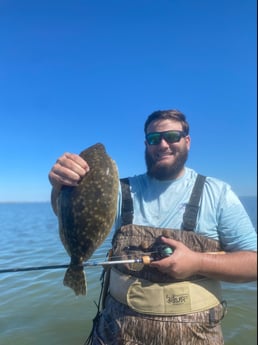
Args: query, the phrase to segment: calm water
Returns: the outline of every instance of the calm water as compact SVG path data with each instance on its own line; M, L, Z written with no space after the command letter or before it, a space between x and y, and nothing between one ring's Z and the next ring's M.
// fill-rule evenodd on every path
M96 307L94 303L98 297L100 284L99 279L101 268L96 267L86 269L88 284L88 297L76 297L71 289L63 286L62 282L65 270L51 270L8 273L0 274L0 345L18 344L23 345L82 345L90 332L93 318L96 312ZM0 204L0 228L1 248L0 269L34 266L65 264L70 261L58 237L57 221L48 203L26 203L24 204ZM255 345L257 335L256 326L257 322L256 295L256 282L246 284L223 284L224 296L228 303L228 312L223 322L223 327L226 344L231 345ZM257 221L256 198L246 198L242 200L255 226ZM110 243L106 241L104 245L98 249L93 258L104 261Z

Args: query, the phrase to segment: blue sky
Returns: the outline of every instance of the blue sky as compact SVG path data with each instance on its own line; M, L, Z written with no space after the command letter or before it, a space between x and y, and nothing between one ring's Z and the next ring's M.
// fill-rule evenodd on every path
M256 41L256 0L90 0L79 1L55 0L1 0L0 5L0 155L1 159L0 182L0 201L48 201L51 189L48 179L48 172L58 157L66 151L78 153L95 142L102 142L111 156L117 163L121 177L145 172L143 127L146 117L155 110L176 108L185 113L189 121L192 144L188 165L203 174L216 177L228 182L239 196L256 195L256 94L257 90Z

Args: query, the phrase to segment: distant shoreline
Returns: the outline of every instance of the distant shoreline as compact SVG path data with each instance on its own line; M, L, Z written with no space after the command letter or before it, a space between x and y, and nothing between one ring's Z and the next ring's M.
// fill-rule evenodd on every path
M0 201L0 204L24 204L39 203L50 203L50 200L46 201Z
M40 201L28 201L24 200L26 201L0 201L0 205L3 204L46 204L51 202L50 200ZM238 194L238 196L240 200L245 199L257 199L257 195L243 195L239 196Z
M24 203L22 204L29 203L50 203L50 200L46 200L48 201L0 201L0 204L20 204ZM257 195L251 195L253 196L247 195L248 196L242 195L244 196L238 196L240 199L245 198L256 198L257 200Z

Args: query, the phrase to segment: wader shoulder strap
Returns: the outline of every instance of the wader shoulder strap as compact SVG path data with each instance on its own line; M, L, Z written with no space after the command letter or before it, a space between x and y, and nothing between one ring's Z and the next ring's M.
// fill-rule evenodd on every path
M127 178L120 179L120 180L122 192L122 225L132 224L133 218L133 204L130 189L129 179L128 178Z
M200 198L202 194L203 189L206 177L202 175L198 174L192 192L190 199L187 205L186 206L185 211L183 216L183 220L182 229L190 231L194 230L196 226L197 215L199 210L199 204Z
M190 199L186 207L185 212L183 216L183 223L182 228L185 230L192 231L195 229L197 216L199 209L199 203L206 177L202 175L198 174L192 192ZM122 225L132 224L133 218L133 204L130 189L129 178L124 178L120 180L122 192Z

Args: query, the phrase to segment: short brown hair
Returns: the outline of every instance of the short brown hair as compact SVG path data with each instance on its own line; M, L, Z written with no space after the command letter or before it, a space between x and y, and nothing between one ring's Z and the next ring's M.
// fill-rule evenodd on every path
M146 121L144 127L144 131L146 135L147 133L147 129L150 123L153 121L161 119L167 119L176 121L181 123L182 125L183 130L187 136L189 133L189 125L184 114L178 110L173 110L175 109L171 110L160 110L156 111L149 115Z

